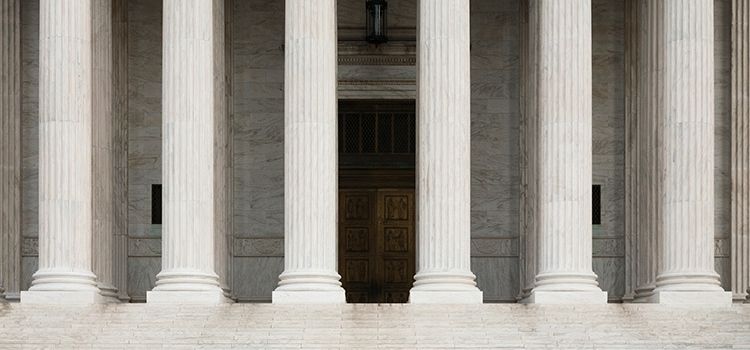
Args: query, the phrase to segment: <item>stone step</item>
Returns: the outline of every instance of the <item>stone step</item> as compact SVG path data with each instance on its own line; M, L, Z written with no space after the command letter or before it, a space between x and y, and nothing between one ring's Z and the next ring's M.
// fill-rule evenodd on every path
M655 305L613 304L594 306L552 306L505 304L463 305L373 305L353 304L337 306L286 306L266 304L238 304L218 306L158 306L142 304L105 305L88 307L36 306L4 303L0 308L0 349L37 348L144 348L323 348L327 349L382 348L618 348L626 349L657 348L703 349L708 348L750 348L750 305L736 305L725 307L680 307Z

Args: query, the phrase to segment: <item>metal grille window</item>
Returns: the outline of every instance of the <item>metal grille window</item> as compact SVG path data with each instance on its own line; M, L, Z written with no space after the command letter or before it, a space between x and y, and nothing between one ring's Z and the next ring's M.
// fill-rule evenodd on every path
M152 184L152 195L151 202L152 214L151 212L152 220L152 224L162 224L162 184Z
M340 164L347 166L366 167L370 166L385 167L402 167L412 164L416 149L415 140L415 120L416 116L414 101L342 101L339 106L338 129Z
M593 185L592 192L592 208L593 222L592 220L593 225L601 225L602 214L601 207L601 185Z
M415 136L414 125L414 113L383 112L369 113L339 113L339 152L345 154L415 154L414 140Z

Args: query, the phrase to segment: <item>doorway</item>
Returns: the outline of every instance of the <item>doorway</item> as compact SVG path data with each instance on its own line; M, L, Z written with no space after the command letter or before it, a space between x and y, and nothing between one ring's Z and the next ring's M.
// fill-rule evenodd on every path
M340 101L339 106L339 244L339 270L348 303L407 303L415 271L415 163L415 101L401 101Z

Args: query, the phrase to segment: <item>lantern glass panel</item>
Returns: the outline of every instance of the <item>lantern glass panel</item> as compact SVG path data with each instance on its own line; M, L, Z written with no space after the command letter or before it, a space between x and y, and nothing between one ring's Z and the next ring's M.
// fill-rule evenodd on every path
M369 43L383 43L387 42L387 2L384 0L368 0L366 3L367 33L366 38Z

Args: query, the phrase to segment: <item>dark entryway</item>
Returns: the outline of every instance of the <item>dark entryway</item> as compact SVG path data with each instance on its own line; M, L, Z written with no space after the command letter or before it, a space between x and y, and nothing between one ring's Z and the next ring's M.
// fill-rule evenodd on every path
M415 271L415 102L408 101L343 101L339 103L339 268L348 303L400 303L407 302Z

